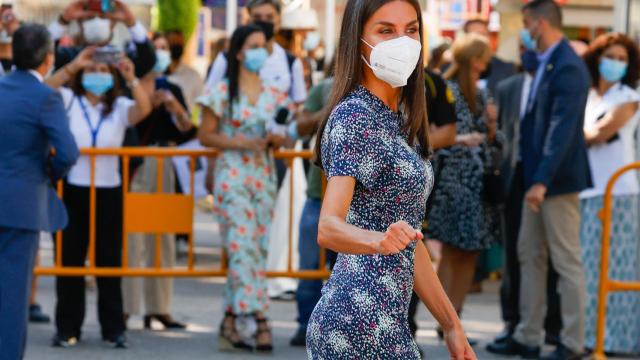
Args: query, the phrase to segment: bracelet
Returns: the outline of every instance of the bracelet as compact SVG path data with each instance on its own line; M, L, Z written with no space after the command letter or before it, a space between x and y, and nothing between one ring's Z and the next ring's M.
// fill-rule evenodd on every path
M138 78L134 78L134 79L128 82L127 83L127 88L128 86L131 90L140 84L140 82Z

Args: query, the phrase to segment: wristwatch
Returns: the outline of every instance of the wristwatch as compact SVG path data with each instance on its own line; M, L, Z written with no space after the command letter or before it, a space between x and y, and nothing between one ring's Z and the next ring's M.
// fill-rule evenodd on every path
M131 90L140 84L140 82L138 78L134 78L134 79L128 82L127 83L127 88L128 86Z

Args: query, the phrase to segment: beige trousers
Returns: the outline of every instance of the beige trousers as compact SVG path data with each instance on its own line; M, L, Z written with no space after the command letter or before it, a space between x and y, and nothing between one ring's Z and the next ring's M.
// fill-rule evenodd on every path
M141 313L140 306L141 298L144 296L146 314L169 314L170 310L173 291L173 278L139 278L125 277L123 281L123 291L124 313L132 315ZM128 245L128 261L129 267L155 267L155 234L137 234L129 234ZM156 158L147 157L132 179L131 192L150 193L157 192L157 162ZM161 264L162 268L175 266L175 234L161 234ZM175 188L175 178L171 159L164 159L163 177L163 193L173 193Z
M581 256L580 239L580 209L578 193L548 197L542 204L540 213L533 212L525 202L523 206L522 221L518 242L518 255L521 271L520 312L521 320L514 335L515 341L532 346L541 346L543 339L543 326L547 305L546 301L548 261L550 256L552 264L559 274L558 289L561 300L561 310L563 326L561 340L564 346L576 352L583 353L586 288Z

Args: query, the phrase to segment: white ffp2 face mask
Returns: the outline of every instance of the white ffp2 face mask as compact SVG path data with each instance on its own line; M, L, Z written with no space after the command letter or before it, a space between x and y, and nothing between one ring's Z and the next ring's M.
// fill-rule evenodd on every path
M407 36L404 36L394 39L381 42L374 47L363 39L361 40L372 49L370 56L370 61L369 63L363 55L362 58L378 78L386 82L394 88L406 86L408 79L415 70L417 63L420 58L422 47L420 42Z
M82 27L85 41L89 44L102 44L110 40L111 36L111 22L109 19L105 19L98 17L94 18L83 22Z

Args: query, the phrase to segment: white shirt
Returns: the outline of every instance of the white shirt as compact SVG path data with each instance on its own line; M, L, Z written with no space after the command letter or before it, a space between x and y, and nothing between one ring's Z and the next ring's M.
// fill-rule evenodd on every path
M124 139L126 129L129 125L129 110L136 103L127 97L119 97L115 100L112 112L106 117L102 116L103 103L94 107L84 96L76 96L69 88L61 88L60 92L70 121L70 129L79 148L90 148L93 144L93 131L96 132L96 142L95 147L101 148L112 147L121 147ZM95 186L102 188L112 188L120 186L121 182L118 156L97 156L95 163ZM90 187L90 160L88 156L80 156L77 162L69 172L67 180L71 185ZM85 116L83 105L89 119Z
M580 197L586 198L604 195L606 186L610 178L618 169L635 161L636 157L636 132L640 118L640 110L618 131L619 138L609 143L593 145L589 148L588 153L594 187L581 192ZM593 88L590 92L587 103L584 127L586 129L592 127L601 117L620 105L640 102L640 95L627 85L616 84L607 91L601 98ZM613 191L613 195L627 195L638 194L640 189L637 174L631 170L618 179Z
M523 120L526 114L527 107L527 103L531 89L533 78L531 74L527 73L524 74L525 78L524 79L520 105L520 120Z
M169 81L179 86L185 99L190 111L192 111L195 103L195 99L202 94L202 92L204 85L203 79L197 71L185 64L180 64L172 74L168 78Z
M40 83L43 83L44 81L44 79L42 75L38 72L34 70L29 70L29 73L35 77ZM0 67L1 69L1 65Z
M132 40L136 43L143 43L148 40L147 36L147 32L144 26L140 22L136 22L136 24L128 29ZM61 39L65 35L67 30L67 26L62 24L57 20L48 26L48 30L52 37L54 41Z
M274 86L284 93L288 93L291 99L296 103L304 102L307 96L306 85L304 77L303 65L300 59L296 59L290 69L286 51L278 44L274 42L273 50L260 71L260 79L267 85ZM205 91L209 91L225 77L228 65L226 54L220 53L215 60L205 85Z

